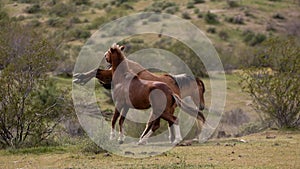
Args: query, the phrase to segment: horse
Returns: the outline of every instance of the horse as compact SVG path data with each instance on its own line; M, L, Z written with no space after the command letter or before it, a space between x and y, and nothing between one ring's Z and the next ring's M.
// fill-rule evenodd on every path
M182 139L180 132L180 129L178 124L178 120L174 113L177 104L182 110L190 115L195 116L201 121L205 124L205 118L201 111L198 110L191 107L182 101L180 97L174 92L171 89L167 84L163 82L146 80L141 79L133 72L129 69L128 64L128 60L122 52L122 47L124 50L124 46L120 47L114 43L110 48L105 54L106 61L112 65L113 91L113 97L115 101L115 114L120 114L120 111L124 108L126 113L129 108L142 109L147 109L152 107L152 111L146 127L139 140L139 144L145 144L150 136L159 128L159 122L161 118L167 121L169 125L169 128L173 128L175 133L175 137L172 143L175 144L179 143ZM173 136L173 132L169 133Z
M183 98L189 96L193 99L194 104L199 105L199 110L203 110L205 106L204 96L205 88L203 81L197 77L194 79L191 77L184 74L178 75L165 74L159 75L154 74L144 68L139 64L133 61L127 59L128 65L131 70L136 73L139 78L146 80L148 80L164 82L170 87L172 91L179 95ZM74 82L84 84L96 75L96 77L101 84L102 84L104 88L109 89L111 88L112 74L112 69L104 70L98 68L85 73L80 73L74 74L75 79ZM121 118L119 120L119 128L120 134L118 139L122 144L124 138L123 131L123 124L127 114L128 110L124 109L122 112ZM112 122L111 139L114 139L115 135L115 125L117 120L120 116L119 112L118 114L113 115ZM197 120L197 125L196 136L198 136L201 130L201 121ZM171 133L172 128L169 128L169 132ZM198 89L198 92L195 92L195 88ZM171 142L174 138L170 137ZM121 51L125 48L120 48Z

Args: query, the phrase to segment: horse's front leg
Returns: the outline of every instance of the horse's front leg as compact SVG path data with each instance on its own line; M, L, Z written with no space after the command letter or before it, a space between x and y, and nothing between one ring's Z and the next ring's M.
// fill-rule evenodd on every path
M128 107L124 107L122 111L121 116L119 120L119 136L118 140L121 145L124 141L125 137L123 128L123 124L129 109Z
M111 126L112 124L111 128L112 126L110 136L110 140L116 139L115 138L115 126L116 122L120 115L120 113L116 107L115 110L115 111L113 116Z

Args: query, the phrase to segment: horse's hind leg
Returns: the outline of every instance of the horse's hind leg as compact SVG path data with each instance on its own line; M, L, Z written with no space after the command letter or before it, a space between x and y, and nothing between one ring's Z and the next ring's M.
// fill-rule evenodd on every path
M159 120L158 122L156 121L160 119L156 119L156 118L155 114L151 113L150 117L147 123L147 125L144 131L141 136L139 141L138 144L141 145L147 144L147 142L149 138L153 133L154 132L153 130L158 123L158 128L159 126Z
M121 115L120 119L119 120L119 128L120 126L119 131L119 136L118 140L121 145L124 141L125 137L123 129L123 124L129 109L128 107L124 107L122 112Z
M120 115L120 113L116 107L115 110L115 111L113 116L111 126L112 124L111 128L112 126L110 136L110 140L116 139L115 138L115 126L116 122Z
M175 131L174 130L173 123L170 123L170 121L168 126L169 134L169 140L171 144L175 139Z
M171 126L171 128L174 128L175 136L175 138L173 142L171 143L174 144L178 144L181 140L182 142L182 137L180 131L179 125L177 117L176 118L173 114L167 113L164 112L161 116L163 119L169 122L169 126Z

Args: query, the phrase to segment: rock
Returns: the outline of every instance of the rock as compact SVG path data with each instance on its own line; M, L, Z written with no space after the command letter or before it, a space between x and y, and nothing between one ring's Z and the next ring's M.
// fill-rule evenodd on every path
M276 137L276 135L268 135L267 134L266 139L275 139Z
M247 141L243 139L240 139L239 142L246 143L247 143Z
M111 157L111 154L107 153L106 153L102 156L107 157Z
M129 151L125 151L124 154L127 155L135 155L135 153Z

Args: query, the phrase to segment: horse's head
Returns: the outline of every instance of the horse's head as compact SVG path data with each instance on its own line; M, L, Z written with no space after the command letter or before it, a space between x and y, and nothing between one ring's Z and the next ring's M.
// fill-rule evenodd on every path
M125 48L124 46L120 46L114 43L106 53L105 51L105 58L108 63L113 64L113 62L117 62L117 60L119 64L125 57L123 53L122 52Z

